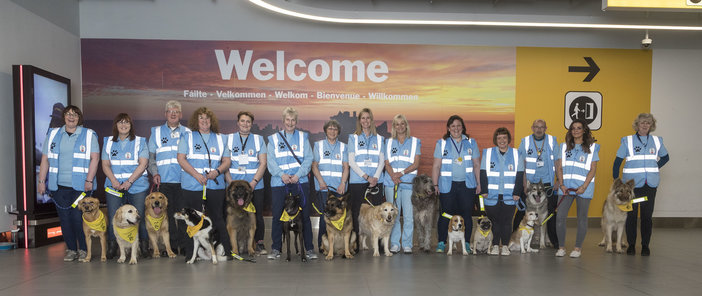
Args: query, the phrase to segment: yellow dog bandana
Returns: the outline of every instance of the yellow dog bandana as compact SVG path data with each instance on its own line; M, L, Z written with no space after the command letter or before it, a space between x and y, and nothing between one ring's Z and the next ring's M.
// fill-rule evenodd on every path
M331 224L338 230L341 231L343 227L345 218L347 213L345 208L344 211L341 217L337 220L330 220Z
M484 231L482 229L478 229L480 234L484 237L487 238L490 233L490 230Z
M256 211L255 207L251 201L247 206L243 208L244 211L252 213L256 213Z
M201 216L201 219L197 225L191 226L187 226L186 233L187 231L188 236L192 238L198 231L202 228L204 219L205 215Z
M302 210L299 206L297 213L294 216L290 216L285 210L283 211L281 217L280 216L280 221L284 222L288 222L296 218Z
M104 232L106 231L106 220L104 214L100 211L98 211L99 215L97 219L95 221L91 222L90 222L85 219L85 215L83 215L83 222L87 225L92 229L97 231Z
M628 203L620 205L617 205L617 206L621 211L628 212L633 210L632 204L633 204L630 200Z
M162 214L160 218L154 218L147 214L146 216L149 221L153 227L155 231L159 231L163 222L166 216L166 214Z
M138 225L139 224L124 228L117 227L115 226L114 228L117 233L121 238L130 243L134 242L137 236L138 230Z

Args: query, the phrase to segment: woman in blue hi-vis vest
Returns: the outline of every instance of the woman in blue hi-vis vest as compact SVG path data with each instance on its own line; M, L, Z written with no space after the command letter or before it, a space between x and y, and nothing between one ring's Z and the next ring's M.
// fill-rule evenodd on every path
M188 127L191 131L182 134L179 143L177 158L178 162L185 173L181 173L181 182L183 202L182 206L201 210L204 203L206 209L205 214L210 217L228 259L231 259L231 245L226 227L224 215L225 185L224 174L229 167L231 159L225 156L230 153L226 143L226 136L219 133L219 124L216 116L213 111L205 107L200 107L194 111L188 122ZM193 243L190 237L186 243L186 258L190 258L192 254Z
M149 185L146 170L148 163L148 149L145 138L136 136L132 120L128 114L120 113L114 118L112 128L112 136L103 138L102 167L106 177L105 182L106 200L108 211L108 224L110 224L118 208L126 203L135 206L141 217L145 217L145 201ZM148 251L149 243L145 225L145 219L141 219L139 226L139 246L142 256L146 257L150 255ZM115 234L111 229L108 233L108 252L107 257L111 258L117 255L117 246Z
M577 118L571 123L565 138L565 142L561 144L560 152L556 154L556 168L557 184L560 184L559 193L560 198L557 207L556 228L559 244L559 248L555 255L559 257L565 256L566 251L565 247L566 223L568 212L574 200L577 204L577 232L575 246L569 257L576 258L581 257L581 249L587 230L588 209L594 193L596 168L599 157L599 146L592 135L587 123Z
M99 150L97 136L93 130L83 127L83 115L78 107L70 105L63 109L62 115L65 125L59 128L51 128L48 133L42 149L42 156L37 187L38 192L41 196L47 192L47 188L56 207L64 240L66 244L66 254L63 261L72 261L78 259L82 261L87 260L87 248L82 226L82 214L78 209L71 206L82 193L91 196L96 187L96 175L99 157Z

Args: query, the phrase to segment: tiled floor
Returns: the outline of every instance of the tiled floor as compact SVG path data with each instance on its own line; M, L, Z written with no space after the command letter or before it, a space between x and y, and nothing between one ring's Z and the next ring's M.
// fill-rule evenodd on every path
M654 295L702 295L702 256L699 251L702 241L702 229L655 229L651 247L652 256L648 257L607 254L595 244L602 238L599 228L589 228L582 258L554 258L555 250L543 250L537 254L515 254L505 257L447 255L432 253L373 258L368 250L350 260L337 258L330 262L315 260L305 263L267 260L260 256L257 263L237 262L224 262L215 266L208 262L199 262L191 266L184 263L184 257L141 260L137 266L118 264L114 261L85 263L63 262L64 244L59 244L28 250L0 251L0 295L72 295L276 295L329 295L333 296L394 295ZM568 248L572 248L575 229L569 229Z

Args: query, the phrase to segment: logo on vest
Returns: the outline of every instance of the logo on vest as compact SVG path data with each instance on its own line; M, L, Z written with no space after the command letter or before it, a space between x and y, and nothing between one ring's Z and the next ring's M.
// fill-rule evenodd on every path
M377 144L372 144L372 149L377 149Z
M84 145L80 145L79 150L80 152L84 153L86 151L86 147Z
M335 153L335 158L338 160L342 159L341 158L341 156L338 152L336 155Z
M409 152L406 148L403 152L404 157L405 156L408 156L409 154Z
M216 153L216 151L217 151L215 147L211 147L210 150L211 153Z
M116 150L112 150L111 152L111 156L114 157L118 155L118 151Z
M448 156L448 151L447 150L443 150L442 156Z
M194 146L195 150L199 150L198 151L202 149L200 148L202 148L200 144L195 144Z
M637 151L637 153L641 151L641 147L639 146L635 146L634 149L636 153Z
M567 151L566 154L567 159L568 158L572 157L572 151Z
M394 154L396 154L398 149L395 147L391 149L391 153Z
M585 156L583 156L581 155L578 160L580 162L585 162Z
M650 154L655 154L655 148L650 148L649 151Z
M325 157L329 157L331 155L330 151L325 151L324 154Z
M236 146L232 148L232 152L234 153L238 153L240 148L237 146Z
M508 171L513 171L514 169L514 165L513 164L509 164L508 167Z
M281 150L285 149L285 144L281 142L281 144L280 142L278 147L280 151Z
M364 141L360 141L359 143L359 147L365 147L365 142Z
M166 137L162 137L161 142L163 143L161 144L166 144L168 142L168 138Z
M296 150L298 150L298 146L297 145L293 145L291 146L292 150L298 151Z
M532 155L533 151L531 148L527 151L528 156L529 155Z
M126 152L125 155L125 159L131 159L132 155L130 152Z
M255 155L254 154L254 150L253 149L249 149L248 151L248 155L251 156Z
M495 162L490 162L490 168L493 169L495 168Z
M50 150L52 150L53 151L56 145L55 141L54 143L53 141L50 146Z

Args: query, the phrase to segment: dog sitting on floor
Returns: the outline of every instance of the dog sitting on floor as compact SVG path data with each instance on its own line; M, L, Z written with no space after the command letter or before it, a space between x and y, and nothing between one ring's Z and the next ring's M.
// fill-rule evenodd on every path
M137 210L133 205L126 204L118 208L112 220L112 227L119 247L120 255L119 259L116 261L119 263L125 263L127 251L131 250L131 257L129 263L130 265L137 264L137 255L139 243L138 225L141 218Z
M509 247L510 251L519 251L523 254L529 252L539 252L539 249L531 249L531 242L534 235L534 226L538 219L538 214L534 211L527 211L518 228L512 235L510 240Z
M473 237L472 247L472 251L474 255L481 254L486 254L490 248L492 244L493 237L492 228L492 222L488 217L482 216L478 218L478 226L475 231Z
M468 255L465 244L465 222L463 217L459 215L453 215L450 219L448 230L448 248L447 255L451 255L454 247L454 243L459 243L459 249L462 250L462 255Z
M390 235L396 219L399 214L398 209L391 203L385 202L382 204L374 207L365 203L361 205L359 216L359 222L361 246L363 250L367 250L369 248L366 244L367 238L370 237L373 248L373 256L380 256L379 250L378 239L382 239L385 257L394 255L389 251L390 239Z
M634 191L635 183L633 179L626 182L622 182L621 178L617 178L613 183L604 205L602 216L601 225L604 237L598 246L606 246L606 252L613 252L613 240L616 238L614 245L617 253L622 253L626 244L622 239L626 222L627 212L632 210L632 201L634 197Z
M168 200L166 196L159 192L153 192L147 196L145 200L146 224L146 228L153 252L152 257L156 258L160 257L159 240L163 243L166 252L170 258L175 258L176 254L172 250L170 245L169 226L167 215Z
M538 216L538 220L536 226L539 230L539 247L544 249L547 245L551 245L546 234L546 226L542 225L544 220L548 217L548 203L545 185L541 182L537 183L532 183L527 181L526 201L527 210L536 212Z
M213 264L217 264L218 262L227 260L223 247L220 242L217 241L217 236L210 218L206 216L201 212L191 208L185 208L174 214L174 218L178 220L182 220L186 223L187 227L186 231L189 237L193 238L193 253L191 257L186 263L193 264L197 258L208 260L211 259Z
M437 224L437 211L438 194L435 189L432 179L428 176L423 174L414 178L413 181L411 201L413 206L414 232L421 251L430 252L431 248L431 241L433 226Z
M286 242L287 254L286 261L291 261L291 251L290 244L291 240L290 235L291 230L294 234L294 243L296 252L300 254L302 262L307 262L307 258L305 250L303 235L302 210L302 205L300 195L289 193L285 198L283 211L280 219L283 223L283 237Z
M324 253L326 256L325 260L332 260L335 253L343 253L345 258L349 259L353 258L354 252L352 246L356 244L356 235L353 231L353 227L351 211L348 201L348 195L338 196L330 194L327 200L324 211L324 219L326 223L326 232L322 238Z
M254 245L254 236L256 229L256 221L255 213L256 209L253 206L253 191L249 183L243 180L235 180L230 183L226 189L225 201L226 217L226 225L232 248L232 252L238 255L240 251L246 250L249 256L255 256ZM239 242L243 242L242 247L239 247Z
M85 197L79 202L78 207L83 213L82 215L83 223L83 231L86 239L87 247L87 255L85 259L80 262L91 262L92 248L91 237L98 237L101 245L101 261L106 262L106 240L107 220L105 216L99 208L99 200L92 197Z

